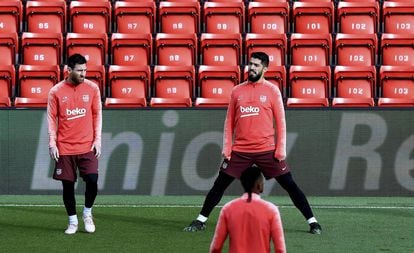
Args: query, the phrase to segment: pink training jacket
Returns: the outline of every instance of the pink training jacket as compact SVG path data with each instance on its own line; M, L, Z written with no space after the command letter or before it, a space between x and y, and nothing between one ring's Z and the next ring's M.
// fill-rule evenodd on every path
M57 147L60 155L74 155L86 153L90 151L93 144L101 146L102 116L100 91L98 86L93 82L85 79L84 82L76 86L64 80L55 85L49 92L47 110L49 141L49 147Z
M227 237L229 237L229 253L270 253L270 240L273 244L275 253L286 253L286 249L284 235L280 213L278 207L268 201L262 200L258 194L252 193L252 198L251 202L247 202L248 194L244 193L242 197L231 201L224 205L220 213L217 224L214 236L210 246L209 253L218 253L222 252L223 245Z
M238 85L233 88L224 126L223 147L222 153L224 157L229 158L232 150L242 152L254 153L266 151L275 150L275 158L279 160L285 160L286 156L286 128L285 115L282 97L278 87L266 80L254 83L247 81ZM276 146L275 143L275 133L276 135Z

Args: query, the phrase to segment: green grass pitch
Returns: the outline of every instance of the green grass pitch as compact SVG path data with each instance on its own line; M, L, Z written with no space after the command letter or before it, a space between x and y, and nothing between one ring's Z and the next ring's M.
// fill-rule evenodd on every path
M109 196L99 195L93 210L97 230L93 235L83 232L82 222L80 219L80 230L77 234L69 236L63 233L67 223L67 218L60 196L23 196L1 195L0 200L0 252L147 252L186 253L207 252L215 229L219 208L214 210L207 224L207 231L192 233L182 232L183 228L198 215L204 196L173 196L161 197L139 196ZM393 252L398 253L413 252L414 204L413 198L390 198L313 197L309 198L316 216L323 227L323 235L312 235L307 233L308 227L303 218L287 197L266 197L266 199L278 204L281 212L288 252L297 253L342 253L346 252L371 253ZM79 219L82 210L83 196L77 196ZM234 197L225 197L219 205L222 205Z

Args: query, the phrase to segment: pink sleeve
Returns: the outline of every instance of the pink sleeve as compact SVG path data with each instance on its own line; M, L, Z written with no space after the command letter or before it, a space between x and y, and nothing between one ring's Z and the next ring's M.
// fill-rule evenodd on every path
M285 244L284 233L280 215L280 213L277 207L275 207L274 210L274 215L271 224L271 237L274 245L275 253L286 253L286 248Z
M281 161L286 159L286 127L285 114L283 102L281 94L279 89L274 87L275 95L273 107L273 112L276 123L276 150L274 156L277 159Z
M232 93L228 107L225 121L224 125L223 138L223 146L222 155L227 158L231 156L233 138L234 124L234 110L235 104L233 96L233 93Z
M58 105L57 100L53 91L52 91L48 93L47 113L48 130L49 140L49 148L51 147L55 147L58 145L56 144L57 138L57 127L58 123L57 112Z
M93 118L94 134L94 143L100 147L101 147L101 143L102 123L102 105L101 100L100 91L98 87L96 87L95 94L92 107Z
M212 253L221 253L225 241L228 233L227 228L227 226L225 214L225 208L224 206L220 213L215 232L213 239L211 243L209 252Z

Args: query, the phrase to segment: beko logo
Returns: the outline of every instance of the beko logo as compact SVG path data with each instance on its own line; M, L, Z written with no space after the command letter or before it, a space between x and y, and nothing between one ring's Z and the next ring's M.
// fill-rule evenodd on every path
M241 117L245 117L250 116L259 115L260 109L259 107L248 106L246 107L240 106L240 112L242 113Z
M69 117L66 119L70 120L78 118L83 117L86 115L86 109L84 108L76 108L72 110L66 109L66 114L67 116L71 116L73 117Z

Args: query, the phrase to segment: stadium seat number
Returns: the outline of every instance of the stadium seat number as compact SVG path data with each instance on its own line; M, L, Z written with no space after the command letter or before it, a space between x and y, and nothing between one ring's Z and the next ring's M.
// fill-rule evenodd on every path
M129 30L133 30L137 29L138 25L137 23L129 23L128 22L127 27Z
M38 28L41 29L49 29L49 24L47 23L38 23Z
M38 94L42 93L42 91L41 87L32 87L31 89L31 93L34 94Z
M132 92L132 88L130 87L125 87L127 88L122 88L121 90L122 94L131 94Z
M180 61L180 56L178 55L170 55L169 58L170 63L171 62L175 62Z
M223 94L223 89L221 88L213 88L212 91L213 94Z
M411 28L411 24L409 23L397 23L396 26L397 30L410 30Z
M308 23L307 25L307 29L310 30L320 30L321 28L321 27L320 23Z
M394 94L404 95L408 95L408 88L394 88Z
M124 61L127 62L134 61L135 57L134 55L124 55Z
M174 31L175 30L179 30L184 28L184 27L182 23L174 23L173 26Z
M352 62L364 62L364 56L362 55L349 55L349 61Z
M407 55L395 55L394 58L395 61L398 62L408 62L409 60L409 56Z
M363 93L363 89L361 88L348 88L348 94L357 94L362 95Z
M3 22L0 22L0 28L3 29L5 28L5 26Z
M218 23L217 25L217 29L220 30L227 30L228 29L228 25L225 23Z
M354 30L366 30L366 24L364 23L352 23L351 25L351 29Z
M83 26L84 29L94 29L94 24L92 23L84 23Z
M316 55L305 55L304 57L304 61L307 62L316 62L318 60L318 56Z
M214 58L214 62L224 62L224 56L222 55L215 55Z
M265 23L262 25L262 29L265 30L277 30L277 24L275 23Z
M316 94L316 88L302 88L302 94L310 95L312 94Z
M167 88L167 93L170 94L176 94L177 92L177 88L175 87L170 87L172 88Z
M44 61L45 59L45 55L43 54L35 54L34 56L34 60L37 61Z

